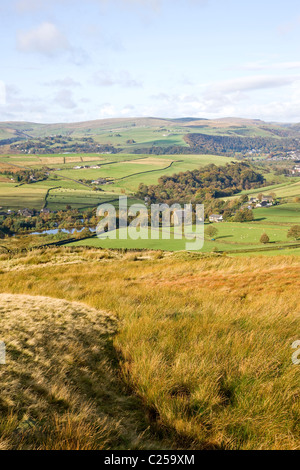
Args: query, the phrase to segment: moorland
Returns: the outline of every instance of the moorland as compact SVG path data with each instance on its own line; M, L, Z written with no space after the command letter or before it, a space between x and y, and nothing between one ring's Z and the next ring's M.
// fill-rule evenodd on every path
M190 118L176 119L142 118L107 120L68 124L0 123L0 339L6 345L6 365L0 365L0 449L255 449L276 450L299 449L300 435L299 367L292 362L292 344L299 339L300 219L299 125L230 118L214 120ZM185 241L176 239L173 225L171 239L165 240L159 225L159 239L97 238L94 233L98 220L96 209L100 203L109 203L117 208L119 196L127 196L129 203L197 201L205 206L205 245L200 252L185 252ZM222 216L223 222L216 222L212 215Z

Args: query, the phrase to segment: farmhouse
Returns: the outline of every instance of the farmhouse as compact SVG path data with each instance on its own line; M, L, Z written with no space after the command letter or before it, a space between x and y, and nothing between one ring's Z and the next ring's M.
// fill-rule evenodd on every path
M300 177L300 166L295 166L291 171L291 173L295 175L299 175Z
M103 178L99 178L98 180L94 180L90 183L92 184L99 185L106 184L107 182L107 180Z
M250 198L249 200L249 204L248 208L251 209L250 205L254 205L256 208L263 207L268 207L273 205L274 201L273 197L269 196L262 196L262 198L261 199L257 198Z
M223 222L223 216L219 214L213 214L209 216L209 221L212 222L216 222L218 223Z
M268 196L263 196L260 201L257 198L257 202L256 206L257 208L262 207L268 207L272 206L274 201L272 197Z
M18 212L18 214L24 217L32 217L34 215L34 211L26 208L24 209L20 209Z
M263 196L262 198L262 202L266 202L270 205L272 205L274 201L273 198L274 197L268 196Z

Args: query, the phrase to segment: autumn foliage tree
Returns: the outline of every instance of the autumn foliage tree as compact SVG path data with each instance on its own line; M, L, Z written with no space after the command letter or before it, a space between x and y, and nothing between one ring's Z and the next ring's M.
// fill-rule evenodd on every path
M296 226L291 227L289 231L288 232L287 236L288 238L292 238L296 240L298 240L300 237L300 226L298 225L294 225Z
M260 239L260 243L264 244L268 244L270 241L269 236L266 233L262 234L262 235Z

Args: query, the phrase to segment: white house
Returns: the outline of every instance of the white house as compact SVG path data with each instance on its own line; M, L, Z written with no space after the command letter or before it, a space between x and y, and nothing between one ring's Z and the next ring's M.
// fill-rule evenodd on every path
M210 222L214 222L218 223L223 222L223 216L219 214L213 214L209 216L209 220Z

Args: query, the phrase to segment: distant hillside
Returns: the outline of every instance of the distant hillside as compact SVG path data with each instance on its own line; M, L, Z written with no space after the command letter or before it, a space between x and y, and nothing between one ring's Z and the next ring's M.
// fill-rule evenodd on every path
M173 119L151 117L123 118L107 119L70 123L63 123L43 124L27 122L0 122L0 153L11 151L19 153L54 153L58 151L55 145L55 138L64 138L73 139L74 148L78 147L77 141L88 138L93 140L93 146L87 151L92 151L99 146L113 149L114 153L118 152L133 153L176 154L189 153L196 148L191 142L189 135L198 135L234 138L273 139L273 143L270 147L274 148L275 139L300 138L300 124L269 123L256 119L247 119L230 117L213 120L202 118L189 117ZM66 149L60 146L59 151L69 151L70 146ZM43 139L53 138L52 143ZM266 140L264 147L268 147L268 143ZM289 150L289 145L282 145ZM245 149L249 148L245 141ZM33 142L33 145L28 145L28 142ZM12 144L12 148L6 147Z

